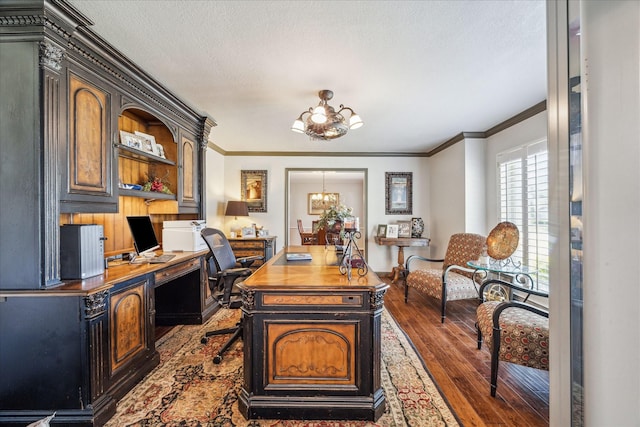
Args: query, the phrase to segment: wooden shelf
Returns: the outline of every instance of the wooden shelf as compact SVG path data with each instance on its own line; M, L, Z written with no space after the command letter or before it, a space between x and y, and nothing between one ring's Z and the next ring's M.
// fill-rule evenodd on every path
M169 194L157 192L151 192L138 190L124 189L119 189L119 194L123 196L140 197L140 198L151 199L172 200L176 200L176 194Z
M120 144L116 145L119 150L119 154L121 157L125 157L149 163L161 163L171 165L175 165L177 164L173 161L148 153Z

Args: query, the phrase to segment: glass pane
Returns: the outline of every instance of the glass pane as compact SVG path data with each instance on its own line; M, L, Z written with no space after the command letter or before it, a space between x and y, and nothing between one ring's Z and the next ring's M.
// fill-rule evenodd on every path
M576 0L570 0L568 4L569 64L569 145L569 174L571 241L571 268L570 272L571 302L570 320L571 324L571 371L572 393L572 426L584 426L583 405L583 347L582 338L583 312L582 273L583 267L582 240L583 236L582 217L582 135L581 104L581 87L580 83L581 67L580 34L581 27L580 18L580 3Z

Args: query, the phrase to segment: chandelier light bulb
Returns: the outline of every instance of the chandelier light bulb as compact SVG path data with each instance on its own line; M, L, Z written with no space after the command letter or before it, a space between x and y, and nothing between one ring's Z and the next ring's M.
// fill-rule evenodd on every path
M303 121L300 118L295 120L291 128L292 131L300 133L304 133L305 129L304 130L304 125Z
M312 113L311 119L314 123L321 124L325 123L327 121L327 117L326 112L324 106L317 106L313 111L313 115Z
M352 114L349 121L350 125L349 126L350 129L357 129L363 126L363 122L359 115L355 114Z

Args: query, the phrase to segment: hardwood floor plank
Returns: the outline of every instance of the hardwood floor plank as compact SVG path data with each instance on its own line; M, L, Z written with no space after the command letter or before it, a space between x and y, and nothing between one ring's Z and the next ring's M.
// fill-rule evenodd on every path
M512 426L516 425L539 426L549 426L549 381L548 372L501 362L498 380L498 392L496 398L490 396L490 354L487 348L477 349L475 322L477 301L471 300L455 301L447 303L447 317L443 325L440 320L440 303L411 289L408 303L404 303L404 289L401 283L392 284L385 297L385 306L409 337L462 424L466 426Z

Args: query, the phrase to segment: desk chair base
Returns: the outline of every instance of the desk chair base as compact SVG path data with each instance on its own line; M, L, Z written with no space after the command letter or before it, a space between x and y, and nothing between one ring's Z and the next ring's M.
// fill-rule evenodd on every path
M214 364L219 364L222 360L224 352L230 348L238 339L242 337L242 331L243 333L241 322L238 322L234 327L212 331L206 332L204 336L201 339L201 344L207 344L209 336L223 335L228 334L232 334L225 344L219 349L217 354L213 359Z

